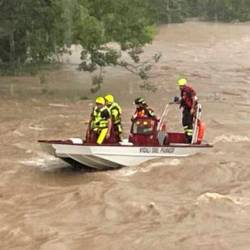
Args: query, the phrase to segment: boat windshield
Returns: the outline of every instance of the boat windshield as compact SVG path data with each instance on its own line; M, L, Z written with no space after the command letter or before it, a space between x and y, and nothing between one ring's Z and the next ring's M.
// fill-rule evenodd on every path
M132 125L132 134L138 134L145 135L152 134L153 132L156 120L148 119L139 119L135 121L134 121Z

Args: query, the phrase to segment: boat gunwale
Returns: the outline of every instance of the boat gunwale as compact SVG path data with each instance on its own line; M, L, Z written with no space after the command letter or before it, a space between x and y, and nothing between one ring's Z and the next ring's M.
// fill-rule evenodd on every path
M85 143L81 144L73 143L72 141L68 140L38 140L39 143L55 144L60 145L79 146L84 147L82 146L95 147L137 147L150 148L154 147L163 148L173 147L192 148L212 148L213 146L213 145L208 143L204 144L192 144L176 143L172 143L168 145L126 145L122 145L118 143L116 144L104 144L100 145L91 143Z

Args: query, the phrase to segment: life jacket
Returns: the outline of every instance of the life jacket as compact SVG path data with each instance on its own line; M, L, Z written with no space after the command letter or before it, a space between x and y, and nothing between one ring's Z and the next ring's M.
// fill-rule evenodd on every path
M205 133L205 123L203 121L199 120L198 123L198 131L197 140L197 144L201 144L202 141Z
M133 117L134 119L139 118L155 117L155 114L153 110L147 107L143 107L141 108L137 108L135 112Z
M185 85L181 90L181 105L180 103L181 107L182 107L186 108L191 109L193 105L193 97L196 96L196 93L191 86Z
M94 109L92 113L92 115L91 128L96 131L99 129L107 128L108 126L108 119L104 117L102 116L104 115L102 115L105 110L107 110L109 114L110 114L110 113L109 109L105 106L104 106L100 109L99 110L96 106Z
M120 106L115 102L114 101L110 107L108 107L108 108L111 114L113 123L114 124L116 125L121 123L121 116L122 110Z

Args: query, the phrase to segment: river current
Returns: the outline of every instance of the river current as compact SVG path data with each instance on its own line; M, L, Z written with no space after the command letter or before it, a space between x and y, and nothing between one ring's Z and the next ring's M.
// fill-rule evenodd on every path
M130 249L147 250L183 249L188 250L250 250L250 87L250 24L226 24L187 22L187 23L161 26L153 43L145 47L145 57L149 57L156 52L162 52L162 59L153 69L155 76L151 81L159 87L155 93L140 89L140 80L123 70L116 68L107 70L103 86L97 95L90 93L90 78L88 74L76 71L76 65L79 61L79 50L76 48L72 56L65 59L65 66L59 70L46 72L45 75L0 78L0 220L0 249L9 250L82 250L103 249L126 250ZM59 160L44 153L36 141L40 139L63 139L71 137L83 137L86 129L85 121L88 120L92 102L96 96L112 92L123 108L123 120L125 136L129 134L130 120L134 110L133 101L136 96L144 96L152 108L160 115L166 103L179 93L175 82L181 76L186 77L197 92L203 107L202 117L206 124L205 139L215 146L204 153L186 158L164 159L132 168L124 168L112 171L100 171L74 170ZM167 118L168 130L181 130L181 113L177 106L171 106Z

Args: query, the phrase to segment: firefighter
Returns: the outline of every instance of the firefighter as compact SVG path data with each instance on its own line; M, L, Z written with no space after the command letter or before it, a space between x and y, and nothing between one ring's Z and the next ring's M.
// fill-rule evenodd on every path
M143 97L139 97L134 100L134 104L136 105L136 110L132 118L132 120L133 120L137 118L155 118L156 120L156 116L154 112L151 108L149 108L146 102Z
M176 97L175 97L174 101L180 104L180 108L182 109L182 123L186 137L188 143L192 143L193 129L193 125L194 115L196 110L197 102L198 99L194 90L191 86L187 84L187 80L183 78L178 80L178 84L180 91L180 98Z
M95 103L96 101L96 105L93 110L91 114L90 128L91 132L92 132L97 135L97 139L96 142L97 144L101 144L103 143L105 139L109 139L110 135L111 127L111 115L109 110L105 104L105 99L102 97L97 97Z
M120 140L122 140L122 131L121 118L122 110L121 108L117 102L115 102L114 98L111 94L107 94L109 95L106 95L104 99L105 99L106 106L107 106L111 114L111 118L115 133L116 133Z

